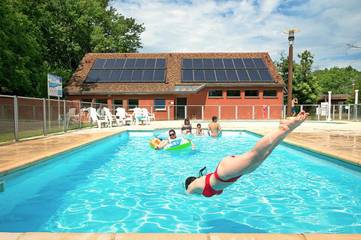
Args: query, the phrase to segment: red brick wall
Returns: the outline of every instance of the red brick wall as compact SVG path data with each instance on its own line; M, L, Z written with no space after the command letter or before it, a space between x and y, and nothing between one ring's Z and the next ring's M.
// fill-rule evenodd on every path
M170 111L170 119L174 120L174 109L175 99L178 97L187 97L187 116L192 119L202 119L202 105L204 105L204 119L210 119L214 116L218 116L221 120L246 119L252 119L254 115L255 119L268 119L268 105L270 109L270 119L281 119L283 96L282 88L253 88L217 87L214 88L205 88L196 94L173 96L175 95L127 95L111 96L107 97L103 96L85 96L81 97L77 96L70 96L69 99L94 99L107 99L108 105L111 109L113 100L123 100L123 107L128 110L128 99L138 99L139 107L147 108L149 112L154 112L156 120L168 120L168 115L166 110L159 110L155 111L154 106L154 99L166 99L166 106ZM223 90L223 96L219 98L208 98L208 90ZM265 89L273 89L277 90L277 97L271 98L262 96ZM238 98L231 98L227 97L227 90L240 90L242 95ZM245 90L259 90L259 97L245 97Z

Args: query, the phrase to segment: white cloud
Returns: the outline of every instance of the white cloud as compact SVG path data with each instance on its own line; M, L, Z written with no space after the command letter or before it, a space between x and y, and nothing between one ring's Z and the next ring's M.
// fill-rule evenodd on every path
M289 28L296 27L302 31L296 34L295 51L300 52L306 49L310 50L315 56L315 67L320 68L334 66L344 66L350 64L356 68L361 69L361 59L350 58L346 43L357 43L361 46L361 3L357 0L339 1L331 0L289 1L273 0L257 1L243 0L215 1L201 0L189 2L156 0L158 1L142 0L122 1L118 0L111 3L119 12L128 17L134 17L139 23L144 23L146 30L142 35L142 40L144 47L140 52L242 52L265 51L270 53L273 59L278 59L282 51L287 51L287 36L281 32ZM352 50L355 54L358 50Z

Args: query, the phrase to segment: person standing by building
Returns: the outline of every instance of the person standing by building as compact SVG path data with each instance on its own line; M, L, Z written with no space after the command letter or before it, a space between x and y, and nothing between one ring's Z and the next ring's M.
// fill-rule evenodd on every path
M292 116L296 116L297 114L296 104L298 104L298 99L297 98L293 98L291 102L292 112Z

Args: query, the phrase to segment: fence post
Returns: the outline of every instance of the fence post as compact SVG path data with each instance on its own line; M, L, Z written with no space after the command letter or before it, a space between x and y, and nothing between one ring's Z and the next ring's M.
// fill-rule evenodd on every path
M170 119L170 106L167 106L167 117L169 121Z
M335 105L333 105L333 110L332 117L333 115L332 119L335 120L335 115L334 117L335 113Z
M348 108L348 120L350 120L350 111L351 107L349 103Z
M252 109L252 118L254 121L255 117L255 107L253 104Z
M222 106L218 105L218 119L221 120L221 107Z
M46 120L47 122L46 117L46 101L44 97L43 99L43 134L44 136L47 135L47 131Z
M238 107L239 106L235 105L235 119L238 120Z
M286 117L286 105L284 105L283 108L283 116L282 116L284 120Z
M269 121L270 117L270 107L268 104L267 109L267 118Z
M82 118L81 107L81 103L79 100L79 127L81 130L82 126ZM111 118L110 122L111 128L112 126L112 120Z
M317 114L318 122L320 120L321 110L321 105L318 105L317 107L318 111Z
M187 105L184 106L185 110L185 118L187 118L187 114L188 116L187 111Z
M339 120L342 120L342 117L343 105L339 105Z
M18 113L18 101L17 96L14 96L14 133L15 141L18 141L19 139L18 130L19 128L18 119L19 121L18 116L19 118Z
M204 105L202 105L201 108L202 120L204 120Z
M151 106L150 109L151 111L149 112L153 113L153 106Z
M66 100L62 100L64 101L63 108L63 131L66 132L67 130L66 124L67 120L66 115Z

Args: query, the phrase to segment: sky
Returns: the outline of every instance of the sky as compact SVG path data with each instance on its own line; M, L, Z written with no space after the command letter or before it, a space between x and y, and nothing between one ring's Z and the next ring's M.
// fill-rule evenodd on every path
M287 29L296 28L300 31L295 34L294 51L295 58L298 63L297 54L308 49L314 56L314 70L336 66L343 67L350 65L361 71L361 48L351 48L346 45L351 44L361 47L361 0L355 0L263 0L199 0L195 1L189 0L113 0L111 4L118 12L126 17L135 18L138 23L143 23L146 29L141 38L144 47L138 52L268 52L273 60L278 60L282 53L287 56L288 50Z

